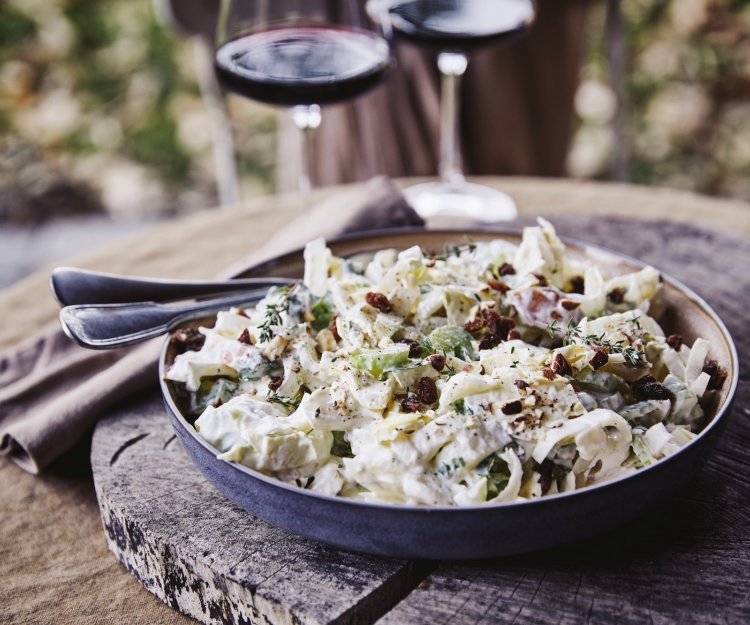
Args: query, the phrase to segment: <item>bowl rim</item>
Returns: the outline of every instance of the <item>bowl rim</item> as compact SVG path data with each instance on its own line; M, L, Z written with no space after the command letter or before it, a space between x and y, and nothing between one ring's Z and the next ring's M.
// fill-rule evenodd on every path
M160 352L158 369L160 389L165 403L177 422L201 447L212 455L214 460L232 467L244 475L294 495L309 497L322 503L350 505L366 510L397 511L420 514L445 513L454 515L523 507L546 505L552 502L562 502L572 497L596 494L600 490L645 475L677 460L683 453L696 445L729 416L739 381L739 359L735 343L728 329L717 313L701 296L677 279L655 267L665 283L670 285L692 300L718 327L730 351L731 379L729 388L723 401L710 421L695 437L677 451L647 467L576 490L526 500L475 504L462 506L401 504L397 503L369 502L322 494L294 486L235 462L220 460L216 457L218 450L203 439L185 418L173 398L169 382L166 378L166 357L174 330L170 332ZM508 227L489 229L473 228L469 231L451 228L429 229L409 227L405 228L387 228L347 234L327 240L328 245L373 239L400 234L430 234L459 236L470 235L495 235L499 238L514 236L521 236L523 228ZM567 246L575 246L585 253L590 250L642 268L651 265L637 259L610 249L573 238L560 236L560 240ZM288 259L300 256L305 248L300 247L251 266L241 273L264 272ZM377 249L392 249L392 245Z

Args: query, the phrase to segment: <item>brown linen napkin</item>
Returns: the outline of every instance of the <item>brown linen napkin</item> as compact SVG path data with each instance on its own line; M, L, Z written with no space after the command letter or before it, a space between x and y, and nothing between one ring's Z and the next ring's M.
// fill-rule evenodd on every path
M86 350L72 343L55 323L35 337L0 355L0 453L6 454L25 470L36 474L53 460L70 449L89 432L96 421L106 410L135 392L156 382L158 356L163 339L155 339L139 346L104 352ZM374 178L365 185L335 196L301 215L269 238L266 243L222 272L222 276L232 276L257 263L281 253L301 247L310 240L319 236L330 238L342 233L389 227L425 225L388 178Z

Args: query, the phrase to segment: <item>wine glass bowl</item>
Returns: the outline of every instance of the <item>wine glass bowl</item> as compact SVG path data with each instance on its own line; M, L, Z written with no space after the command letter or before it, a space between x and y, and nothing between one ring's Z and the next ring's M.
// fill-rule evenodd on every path
M369 17L362 2L358 0L223 0L221 9L215 63L217 75L226 88L242 96L269 104L289 107L296 126L305 133L308 146L302 162L300 189L306 195L310 187L310 134L320 123L320 106L350 99L366 92L384 79L391 65L389 43L381 36L381 25Z

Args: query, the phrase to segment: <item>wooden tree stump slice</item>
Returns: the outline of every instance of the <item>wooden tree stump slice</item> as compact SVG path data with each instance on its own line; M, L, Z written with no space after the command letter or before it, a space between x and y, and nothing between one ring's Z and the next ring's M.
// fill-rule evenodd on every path
M249 515L215 491L192 465L175 438L159 397L151 391L114 411L97 425L92 447L92 468L108 545L121 562L147 589L171 606L205 623L322 624L326 623L447 624L490 623L744 623L750 621L750 450L750 385L745 373L750 365L750 240L681 224L559 215L554 221L559 233L615 249L658 266L694 288L719 312L734 336L740 355L742 376L733 414L717 449L694 482L667 502L628 525L591 540L537 554L490 561L427 564L384 559L342 551L296 537Z

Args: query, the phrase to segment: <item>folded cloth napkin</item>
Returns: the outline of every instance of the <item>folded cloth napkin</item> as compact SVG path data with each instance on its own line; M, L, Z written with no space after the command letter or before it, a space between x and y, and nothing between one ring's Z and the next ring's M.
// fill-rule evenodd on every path
M141 345L105 352L87 350L76 345L65 336L57 324L0 356L0 453L7 454L26 471L37 473L87 435L98 418L108 409L135 392L157 382L157 360L162 344L162 339L155 339ZM301 247L311 239L321 236L329 238L343 233L389 227L420 226L425 224L407 203L398 189L389 179L380 177L362 186L335 196L303 214L286 225L283 231L270 237L266 243L222 272L222 276L234 276L251 266L278 254Z

